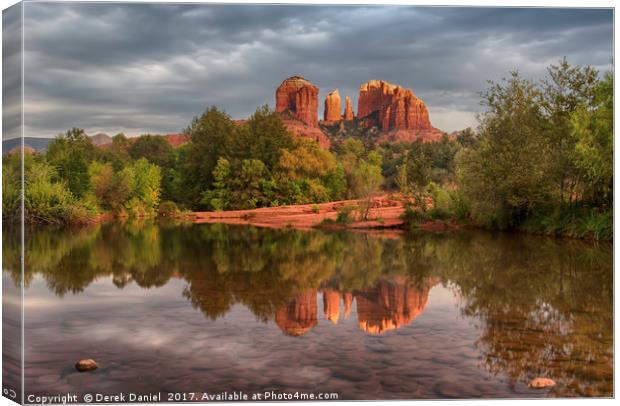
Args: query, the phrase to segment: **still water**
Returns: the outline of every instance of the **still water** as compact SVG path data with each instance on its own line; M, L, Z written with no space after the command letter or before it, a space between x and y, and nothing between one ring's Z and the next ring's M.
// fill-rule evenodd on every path
M25 394L161 393L164 401L167 393L241 391L248 393L337 393L340 399L364 399L613 396L613 288L612 245L529 236L468 231L438 235L387 235L263 229L241 226L147 223L105 224L71 231L46 228L27 231L25 286ZM3 284L19 282L19 240L3 233ZM74 370L76 360L93 357L100 368L87 374ZM547 389L529 389L527 383L537 376L553 378L558 385Z

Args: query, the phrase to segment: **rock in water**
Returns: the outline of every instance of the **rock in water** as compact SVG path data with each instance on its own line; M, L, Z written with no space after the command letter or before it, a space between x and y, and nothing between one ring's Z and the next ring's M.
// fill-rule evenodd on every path
M534 379L527 385L531 388L537 388L535 389L543 388L552 387L556 385L555 381L549 378L539 377L538 377Z
M413 94L412 90L380 80L370 80L360 86L360 90L358 102L358 118L363 118L371 115L372 113L377 112L378 116L378 120L377 124L383 132L396 129L409 130L431 130L432 126L430 122L428 111L424 102Z
M318 127L318 95L319 89L309 81L300 76L293 76L283 81L276 91L276 112L283 112L288 111L296 118L311 127Z
M325 100L324 119L327 122L337 122L341 120L340 108L340 97L338 89L336 89L328 94Z
M346 96L345 99L345 107L344 120L353 120L354 118L354 114L352 108L351 101L349 96Z
M80 372L85 372L92 371L98 368L98 364L92 359L82 359L75 364L75 368Z

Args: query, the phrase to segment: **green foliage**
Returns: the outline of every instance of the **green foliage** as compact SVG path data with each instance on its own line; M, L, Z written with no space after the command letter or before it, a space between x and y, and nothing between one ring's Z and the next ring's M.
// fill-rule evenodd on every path
M87 192L89 188L89 182L88 165L97 155L97 150L85 133L83 129L72 128L63 135L60 135L48 145L46 157L48 162L56 168L55 176L60 180L65 181L69 189L73 195L79 198L83 197Z
M237 129L233 143L233 150L230 156L241 160L257 160L262 162L265 166L267 170L271 171L280 161L282 150L290 150L293 146L293 140L291 136L284 126L279 114L269 110L268 105L259 108L249 119L246 123Z
M557 206L548 210L538 212L526 220L520 227L523 230L529 232L555 236L566 236L578 238L583 238L599 240L611 240L613 237L613 214L612 210L605 210L579 205L572 205L563 207Z
M215 189L204 191L201 203L213 210L219 211L227 209L230 203L230 190L228 190L230 178L230 162L224 158L219 158L216 166L213 172L214 181L213 185Z
M63 181L58 181L55 168L43 160L30 154L23 155L24 184L23 214L25 223L66 224L73 224L89 222L96 216L97 212L95 208L86 201L81 201L75 198ZM3 159L3 220L20 220L21 216L21 154L13 154Z
M482 117L479 132L480 139L477 147L463 150L458 157L458 180L466 198L472 202L472 215L476 221L499 228L505 228L513 226L537 205L549 201L552 183L548 176L550 163L546 158L550 153L551 146L545 137L545 123L541 108L537 101L540 96L540 92L532 81L521 79L515 71L503 84L493 84L483 95L483 102L488 108Z
M129 153L130 141L122 132L112 137L112 143L106 146L105 149L100 150L100 154L104 162L110 162L115 170L118 171L130 163L132 159Z
M576 141L574 152L572 156L574 164L583 183L583 198L593 203L611 205L613 196L613 76L609 71L594 89L593 107L581 106L574 111L570 118L572 133Z
M171 167L174 162L173 148L162 136L158 136L147 134L139 137L132 143L128 150L129 154L133 160L137 160L143 158L155 165L165 168Z
M352 214L356 209L356 207L352 205L345 205L337 210L337 216L335 222L339 224L347 224L352 222L353 220L351 216Z
M501 84L493 84L483 95L483 103L488 109L483 115L475 142L457 154L457 171L460 190L471 206L471 216L478 223L498 228L521 228L547 234L594 238L611 238L610 215L613 187L613 77L607 73L600 80L592 67L573 67L563 60L557 65L551 65L546 80L536 83L522 79L515 73Z
M181 187L184 191L185 199L189 205L199 207L202 193L212 187L214 170L220 157L228 158L231 154L233 143L236 134L235 125L230 117L225 113L220 111L215 107L210 107L200 118L194 118L187 132L190 136L190 141L181 163Z
M158 208L158 212L160 216L175 216L179 211L178 207L175 202L171 201L165 201L161 203L160 204Z
M123 214L140 217L153 215L159 202L160 184L160 168L141 158L135 162L119 171L115 171L111 163L92 162L89 168L91 191L102 209L109 210L118 214Z

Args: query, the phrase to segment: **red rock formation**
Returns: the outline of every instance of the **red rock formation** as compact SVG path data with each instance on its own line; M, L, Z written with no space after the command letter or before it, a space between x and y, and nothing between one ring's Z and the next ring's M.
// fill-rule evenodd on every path
M174 148L175 148L189 141L190 138L189 135L183 134L168 134L164 136L165 140Z
M340 113L341 109L340 101L340 97L338 89L336 89L328 94L325 99L324 120L327 122L331 123L340 121L342 118Z
M285 126L291 134L295 137L302 137L309 138L314 140L323 148L328 149L330 146L330 141L326 135L320 128L308 126L301 122L297 120L288 120L284 119L283 122Z
M352 108L351 101L349 96L345 96L345 105L344 120L353 120L354 118L354 114Z
M333 324L337 324L339 318L340 302L340 293L337 291L329 289L325 289L323 293L324 313L326 318L332 322Z
M282 331L289 335L296 336L300 336L311 330L317 323L317 304L316 297L317 291L311 290L298 295L293 298L285 305L280 308L277 312L275 318L276 323Z
M356 295L359 328L371 334L379 334L389 330L398 328L409 323L423 312L427 304L430 288L437 282L433 279L427 280L421 288L415 287L405 279L398 279L394 280L382 280L373 288Z
M276 112L289 112L295 117L311 127L318 127L318 93L319 89L310 82L299 76L293 76L283 81L276 91Z
M419 130L430 130L433 128L430 122L428 111L423 101L417 98L411 90L379 80L372 80L361 85L358 103L358 118L364 118L376 112L378 115L376 123L382 131L387 131L395 129Z

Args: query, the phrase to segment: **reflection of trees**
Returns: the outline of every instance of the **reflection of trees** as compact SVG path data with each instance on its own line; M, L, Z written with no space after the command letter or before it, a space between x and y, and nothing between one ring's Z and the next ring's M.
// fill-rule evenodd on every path
M209 318L221 317L236 303L243 303L262 321L274 320L290 334L307 332L316 322L316 309L310 300L318 290L339 292L338 302L344 300L346 313L355 298L370 301L366 318L370 329L385 331L385 326L406 324L425 303L430 281L450 285L460 294L462 314L478 319L482 330L478 346L483 355L482 365L492 373L505 374L513 383L524 382L537 375L545 375L564 382L555 389L561 395L611 393L612 353L612 246L528 236L470 232L448 235L421 235L389 239L360 234L265 229L220 225L172 225L134 222L126 224L107 224L69 231L46 228L28 230L26 237L26 284L38 273L56 294L79 293L97 278L108 277L120 288L131 282L143 287L163 286L172 277L183 278L187 283L183 295ZM3 233L3 267L19 282L19 239L10 233ZM328 317L334 321L340 316L335 297L326 298Z
M482 334L478 345L484 356L483 364L490 372L506 374L513 383L526 381L536 376L548 376L563 382L556 388L556 394L566 396L611 393L612 361L612 253L610 245L598 246L583 242L531 237L481 234L469 239L455 239L450 249L443 244L431 243L443 277L454 284L464 299L462 313L478 318L482 326Z

